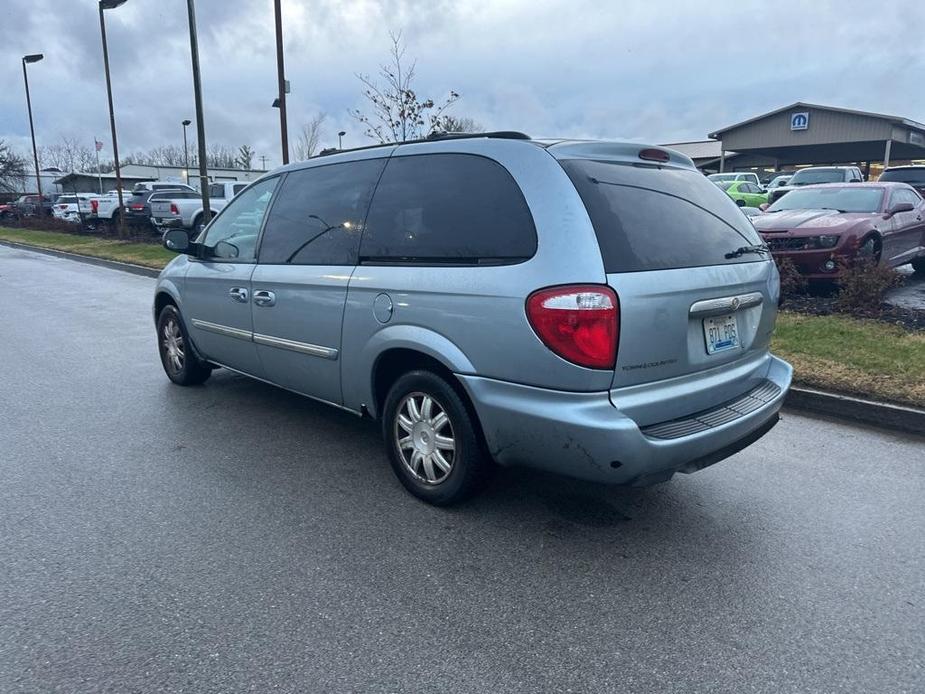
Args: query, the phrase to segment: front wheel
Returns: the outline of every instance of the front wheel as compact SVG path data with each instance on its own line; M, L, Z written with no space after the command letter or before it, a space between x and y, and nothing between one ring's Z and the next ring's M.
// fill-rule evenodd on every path
M921 275L925 275L925 258L919 258L911 261L912 266L915 273Z
M483 452L477 427L460 396L446 380L429 371L414 371L399 377L388 393L383 410L383 435L393 470L405 488L414 495L428 503L439 506L454 504L474 494L488 478L493 466L492 462Z
M157 323L158 347L162 365L170 381L184 386L201 384L207 380L212 373L209 365L199 360L193 352L188 335L176 307L168 304L160 312Z
M860 246L857 253L858 259L863 262L875 265L879 264L880 260L880 245L878 240L872 236L867 239Z

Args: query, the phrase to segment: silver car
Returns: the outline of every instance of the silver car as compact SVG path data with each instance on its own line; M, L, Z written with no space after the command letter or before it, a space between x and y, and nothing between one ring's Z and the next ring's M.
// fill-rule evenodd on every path
M768 353L778 305L779 277L764 244L738 207L678 152L630 143L583 141L536 141L517 133L491 133L379 146L321 156L273 171L242 191L191 243L181 229L166 232L163 243L182 255L166 266L157 283L154 308L160 354L167 377L182 386L203 383L215 367L227 368L379 421L393 470L409 492L433 504L451 504L478 490L495 465L525 465L598 482L647 485L706 467L741 450L773 428L791 379L791 366Z

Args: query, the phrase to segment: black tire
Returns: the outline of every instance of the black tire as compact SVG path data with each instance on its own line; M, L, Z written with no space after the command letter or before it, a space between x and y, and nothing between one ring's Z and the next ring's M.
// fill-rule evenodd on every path
M402 375L392 386L385 400L382 416L382 431L390 463L398 479L411 494L428 503L437 506L447 506L464 500L480 490L489 477L494 465L484 451L478 428L461 397L445 379L429 371L419 370ZM414 420L408 403L409 399L421 404L417 408L421 415L425 415L424 398L431 398L431 422L440 420L439 412L446 414L446 423L432 428L426 419ZM406 423L413 422L410 431L399 419L400 414ZM399 439L411 439L407 446L401 447ZM453 450L446 448L448 439L452 440ZM418 455L416 471L411 467ZM450 468L445 472L442 466L448 463ZM431 453L424 453L430 447Z
M747 202L743 199L735 199L735 204L740 207L745 207Z
M196 356L191 347L191 342L177 308L172 305L167 305L160 312L157 322L157 340L159 353L164 370L170 380L179 385L185 386L198 385L206 381L211 374L212 368Z
M912 266L915 273L921 275L925 275L925 258L919 258L911 261Z

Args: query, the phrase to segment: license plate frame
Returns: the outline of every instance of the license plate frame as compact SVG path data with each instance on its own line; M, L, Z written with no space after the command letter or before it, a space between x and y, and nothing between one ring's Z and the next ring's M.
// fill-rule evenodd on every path
M704 318L702 324L707 355L711 355L741 348L736 313L732 313Z

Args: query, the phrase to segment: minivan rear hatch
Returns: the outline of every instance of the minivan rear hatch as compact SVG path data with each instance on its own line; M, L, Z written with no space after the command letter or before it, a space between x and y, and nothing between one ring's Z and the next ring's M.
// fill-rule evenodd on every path
M730 367L766 357L776 314L777 275L766 248L750 221L725 193L691 166L671 161L657 164L625 157L611 159L574 157L559 159L585 204L597 236L608 283L617 293L620 306L620 334L613 384L614 389L672 379L689 383L694 375L734 371ZM687 401L679 410L693 412L737 396L755 385L749 377L733 382L719 378L714 392L694 387L680 389Z

